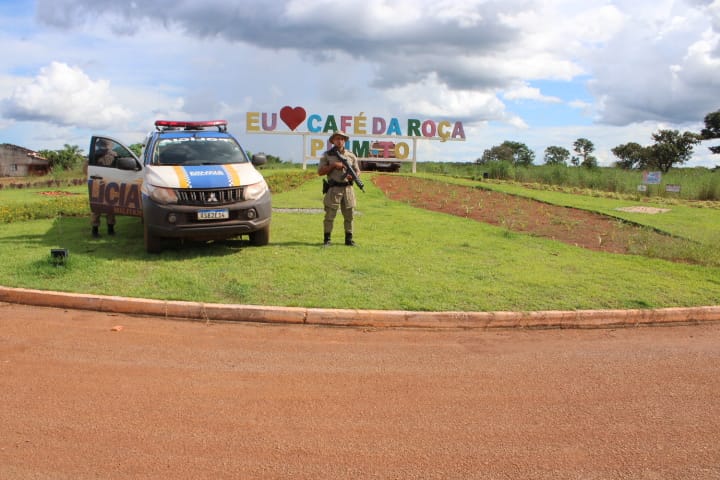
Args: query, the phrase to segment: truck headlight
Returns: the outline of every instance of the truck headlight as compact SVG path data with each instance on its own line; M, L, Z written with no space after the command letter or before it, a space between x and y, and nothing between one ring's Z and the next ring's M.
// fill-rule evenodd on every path
M174 189L170 188L159 187L153 186L149 186L149 197L154 201L160 204L174 204L178 202L177 194Z
M261 181L247 186L244 190L244 196L245 200L255 200L261 197L268 189L267 183L263 180Z

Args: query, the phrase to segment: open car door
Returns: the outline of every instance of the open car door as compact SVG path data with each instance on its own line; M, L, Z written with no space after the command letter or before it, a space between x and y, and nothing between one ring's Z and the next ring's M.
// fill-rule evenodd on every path
M95 213L114 213L115 215L142 216L141 191L143 168L143 164L131 150L119 142L109 137L93 136L91 139L87 169L90 208Z

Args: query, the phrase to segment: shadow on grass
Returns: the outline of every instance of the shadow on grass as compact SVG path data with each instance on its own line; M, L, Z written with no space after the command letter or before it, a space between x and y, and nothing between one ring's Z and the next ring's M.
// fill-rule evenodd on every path
M246 237L237 237L220 241L196 241L167 239L163 239L163 251L157 255L145 252L142 223L140 218L118 216L114 235L108 235L104 216L101 220L100 238L91 237L90 217L60 217L55 219L50 229L44 235L32 236L5 237L5 243L17 242L18 246L26 245L29 240L47 246L49 251L55 248L67 249L75 255L84 255L96 258L113 259L122 258L151 261L174 259L186 259L210 256L222 256L236 254L246 248L253 248Z

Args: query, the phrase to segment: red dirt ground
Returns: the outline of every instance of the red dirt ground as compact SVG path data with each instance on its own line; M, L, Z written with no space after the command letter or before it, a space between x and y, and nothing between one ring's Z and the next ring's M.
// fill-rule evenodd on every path
M173 479L414 480L460 479L611 480L716 480L720 478L720 325L588 330L375 329L198 322L0 303L0 479L9 480Z
M505 228L509 230L549 238L569 244L593 250L614 253L635 253L632 248L640 235L654 237L655 242L669 242L672 238L623 222L618 219L582 210L548 204L529 199L478 188L465 187L424 179L402 176L376 175L373 182L391 199L406 202L412 206L463 217Z

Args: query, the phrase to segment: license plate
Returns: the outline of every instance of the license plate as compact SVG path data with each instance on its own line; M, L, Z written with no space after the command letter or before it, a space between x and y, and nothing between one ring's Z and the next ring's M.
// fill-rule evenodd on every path
M198 219L201 220L229 219L229 213L228 209L214 209L212 210L202 210L198 212Z

